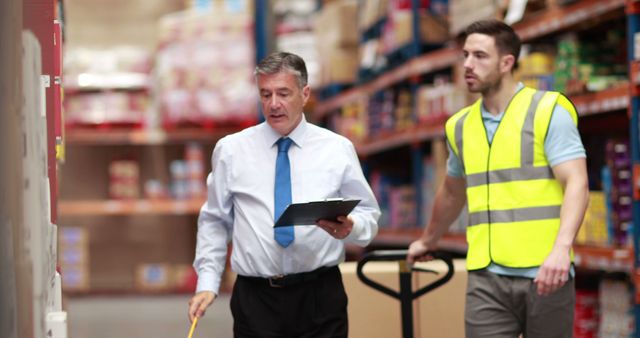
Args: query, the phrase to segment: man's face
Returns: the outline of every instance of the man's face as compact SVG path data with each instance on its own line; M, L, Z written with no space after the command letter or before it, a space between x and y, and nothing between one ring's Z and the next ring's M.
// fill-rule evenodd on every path
M480 93L485 94L499 88L501 84L502 78L505 74L511 71L512 64L510 63L514 56L508 55L501 56L496 46L494 38L488 35L475 33L468 36L463 47L465 77L464 78L469 91L473 93Z
M310 92L309 85L303 88L299 88L296 76L286 71L273 74L258 74L257 81L264 117L268 124L276 131L283 136L287 135L301 122L303 108L309 98Z

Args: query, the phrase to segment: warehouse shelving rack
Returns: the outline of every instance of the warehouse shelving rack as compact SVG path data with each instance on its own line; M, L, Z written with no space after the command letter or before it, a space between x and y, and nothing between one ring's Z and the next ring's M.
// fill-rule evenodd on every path
M56 209L65 225L87 224L91 228L104 228L104 224L113 225L114 236L126 235L125 231L134 232L143 231L149 222L159 222L163 224L155 224L156 233L171 228L176 229L183 227L185 233L193 233L192 240L188 240L187 246L194 246L197 215L206 197L183 199L153 199L115 200L93 194L88 197L86 191L79 193L68 193L58 201ZM134 154L142 154L156 163L165 162L175 156L182 147L189 143L196 143L204 147L204 167L209 169L208 160L214 144L224 136L241 130L245 125L213 126L175 128L168 130L157 128L120 128L107 126L90 128L68 128L64 134L64 142L67 146L69 155L79 149L85 157L87 152L94 154L91 163L86 163L89 171L109 153L125 154L129 151ZM255 38L255 61L262 59L270 49L271 29L271 16L269 10L270 0L257 0L252 3L254 14L253 34ZM115 294L164 293L184 292L186 290L171 290L149 291L125 286L123 282L114 283L112 279L91 284L88 288L64 291L70 295L101 294ZM138 81L135 86L124 87L113 81L91 87L74 86L74 81L67 81L65 90L70 92L126 90L152 90L154 78L149 77L144 81ZM181 257L180 263L191 264L187 256L192 257L193 251L188 248L189 254L180 250L174 254ZM94 179L92 189L99 191L104 190L104 179ZM91 278L102 279L106 274L98 271L92 271ZM77 165L77 156L70 156L66 165ZM103 250L104 245L92 245L89 249ZM66 174L67 184L88 184L71 181ZM63 193L69 190L64 185ZM95 258L99 255L89 255Z
M554 1L548 1L553 4L547 10L533 15L513 25L525 43L573 29L588 21L617 17L623 18L626 9L631 80L629 84L624 84L597 92L570 96L581 117L592 116L604 117L605 113L625 110L630 106L630 120L631 148L634 167L635 196L633 209L634 239L633 247L638 248L640 235L640 193L640 139L639 135L640 85L640 61L633 61L634 33L640 32L640 1L628 0L601 1L597 0L581 0L562 7ZM412 83L421 76L452 68L459 60L459 52L454 46L445 46L439 49L422 54L391 70L383 73L377 77L344 91L333 97L318 103L313 113L316 120L325 120L348 104L366 100L376 92L403 83ZM359 156L365 161L371 156L410 147L414 179L415 185L422 169L419 156L420 144L444 138L444 126L432 127L416 126L405 131L389 133L373 138L367 138L355 144ZM632 247L599 247L576 245L575 249L575 262L579 267L601 271L625 273L635 280L635 285L640 285L640 258ZM382 229L372 245L380 247L404 247L421 234L421 227L401 230ZM466 252L466 242L463 234L447 234L439 244L442 249L459 253ZM636 322L640 323L640 305L636 305ZM636 304L640 304L640 293L636 287ZM413 1L415 11L417 1ZM640 337L640 332L636 332L636 337ZM419 224L425 224L423 219Z

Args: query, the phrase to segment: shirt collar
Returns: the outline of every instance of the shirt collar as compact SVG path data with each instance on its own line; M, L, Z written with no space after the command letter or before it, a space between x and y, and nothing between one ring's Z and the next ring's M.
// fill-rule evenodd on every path
M486 120L491 120L500 121L504 115L504 111L500 112L498 115L494 116L486 109L483 102L481 105L481 114L483 119ZM516 87L516 94L515 92L514 97L519 91L525 87L523 83L519 81Z
M293 143L301 148L308 128L308 124L305 116L302 112L302 118L300 122L289 135L285 136L292 139ZM264 130L264 136L267 142L271 147L275 146L277 141L283 136L271 128L267 122L264 122L265 127Z

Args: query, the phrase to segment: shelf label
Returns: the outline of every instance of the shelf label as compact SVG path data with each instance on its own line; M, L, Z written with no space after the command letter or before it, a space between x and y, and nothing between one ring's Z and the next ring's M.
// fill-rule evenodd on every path
M627 250L614 250L613 253L613 258L618 260L621 259L625 259L629 258L629 251Z
M137 211L142 213L146 213L151 211L152 207L151 203L147 201L139 201L136 205L136 209Z
M122 209L122 203L118 201L107 201L104 205L104 210L109 213L116 213L121 211Z
M183 201L176 201L173 208L175 213L179 214L183 214L187 212L187 203Z

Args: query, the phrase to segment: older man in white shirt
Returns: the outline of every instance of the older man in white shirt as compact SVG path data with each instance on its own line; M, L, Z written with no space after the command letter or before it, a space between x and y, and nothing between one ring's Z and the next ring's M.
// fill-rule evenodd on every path
M212 171L207 179L208 199L201 209L198 225L198 237L194 266L198 274L198 285L189 307L189 318L201 317L217 296L227 253L227 244L232 241L231 268L238 274L231 301L231 308L234 318L234 336L239 337L286 337L319 336L348 337L347 299L337 265L344 260L346 243L366 246L377 233L380 210L362 171L352 143L346 138L307 122L302 110L310 96L305 63L299 56L279 51L259 62L255 71L265 122L224 138L217 143L212 156ZM361 199L351 214L338 217L338 222L319 220L316 226L293 226L282 229L274 228L274 222L287 204L328 198Z

